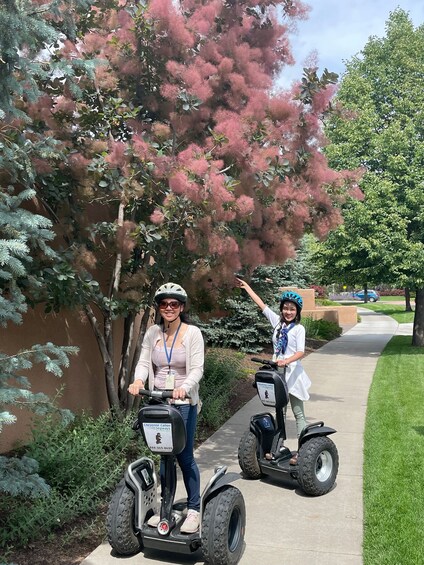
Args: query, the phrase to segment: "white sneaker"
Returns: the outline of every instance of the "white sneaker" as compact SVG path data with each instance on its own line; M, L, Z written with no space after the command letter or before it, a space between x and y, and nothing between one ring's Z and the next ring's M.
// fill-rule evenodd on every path
M151 516L147 522L148 526L153 527L157 527L160 521L160 515L158 514L154 514L156 515Z
M184 522L180 529L181 533L191 534L196 532L199 528L199 523L200 519L199 512L192 509L189 509L187 515L187 517Z

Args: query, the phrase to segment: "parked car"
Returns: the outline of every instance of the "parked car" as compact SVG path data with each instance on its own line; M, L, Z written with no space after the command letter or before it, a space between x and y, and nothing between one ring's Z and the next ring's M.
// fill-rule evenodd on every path
M369 290L371 289L367 290L368 300L370 302L375 302L379 300L380 296L375 290ZM365 299L365 293L364 289L353 293L353 298L359 300L364 301Z

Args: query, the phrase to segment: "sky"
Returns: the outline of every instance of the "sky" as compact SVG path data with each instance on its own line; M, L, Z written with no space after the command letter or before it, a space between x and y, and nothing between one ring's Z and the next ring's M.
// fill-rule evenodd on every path
M308 20L297 23L298 33L290 35L296 66L284 68L282 75L278 81L279 85L283 87L290 86L291 81L300 79L305 62L312 51L316 51L318 56L319 76L325 68L341 75L345 69L344 61L349 60L361 51L371 36L385 37L385 24L389 17L389 13L399 7L408 12L415 27L424 24L424 0L304 0L311 8Z

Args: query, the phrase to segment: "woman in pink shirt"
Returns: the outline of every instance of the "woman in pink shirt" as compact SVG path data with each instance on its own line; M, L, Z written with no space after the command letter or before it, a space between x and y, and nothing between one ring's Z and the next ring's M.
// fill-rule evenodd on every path
M180 285L173 283L166 283L156 291L155 300L161 319L160 323L150 327L145 334L139 361L136 367L133 383L129 387L129 392L135 395L144 388L147 380L149 390L173 390L172 402L182 415L186 429L187 441L184 450L177 456L187 493L187 517L180 529L181 533L194 533L199 527L200 495L200 476L198 467L194 457L194 443L199 400L199 383L203 375L204 361L204 340L199 328L188 323L184 310L187 299L187 293ZM159 524L160 517L156 515L149 519L148 524L154 528ZM161 467L161 480L163 485L163 471Z

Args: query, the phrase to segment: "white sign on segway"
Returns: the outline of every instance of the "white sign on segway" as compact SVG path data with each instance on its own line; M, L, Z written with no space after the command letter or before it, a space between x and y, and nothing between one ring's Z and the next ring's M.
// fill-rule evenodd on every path
M259 397L263 404L267 406L275 406L275 391L274 384L272 383L256 382Z
M148 447L154 452L167 453L171 453L173 449L172 432L171 423L148 423L144 422L143 427L144 433Z

